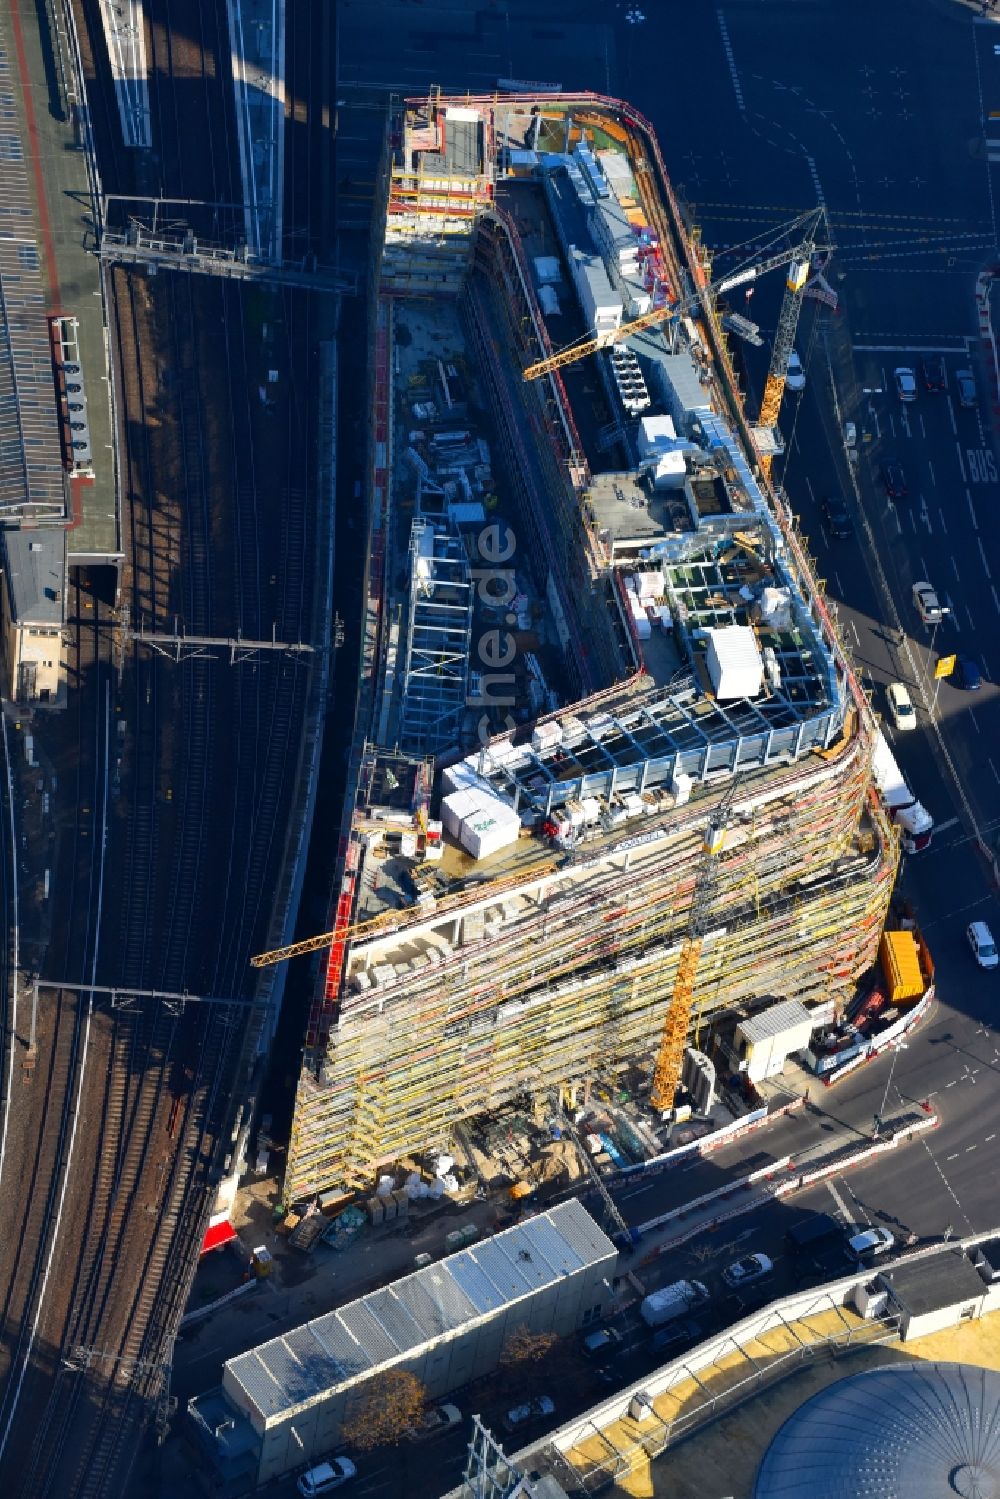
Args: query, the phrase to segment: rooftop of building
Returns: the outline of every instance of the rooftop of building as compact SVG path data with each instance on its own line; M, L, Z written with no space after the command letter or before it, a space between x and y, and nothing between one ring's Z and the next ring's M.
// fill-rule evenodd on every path
M898 1264L879 1278L891 1288L892 1297L912 1316L919 1316L980 1297L986 1292L986 1285L964 1249L957 1247L951 1250Z
M77 137L79 111L74 101L71 76L49 66L40 27L25 25L20 48L0 47L0 74L10 106L4 129L19 140L4 160L3 209L17 236L0 243L0 272L5 280L0 322L8 324L17 379L17 392L0 392L0 404L16 412L19 452L14 465L28 476L29 499L24 514L74 519L67 533L69 563L101 562L122 556L107 385L107 362L98 263L92 252L94 227L86 156ZM66 477L60 436L61 414L55 395L52 346L45 308L60 308L74 327L75 348L86 396L90 474ZM22 482L4 474L2 488L7 519L13 517L12 499Z
M598 807L587 833L596 850L647 830L621 823L663 811L677 786L783 767L839 740L847 713L847 693L804 577L761 485L756 465L720 408L703 338L689 317L643 329L587 365L587 378L571 379L573 416L591 461L582 501L604 571L596 596L607 607L620 652L620 687L608 685L599 706L571 703L548 676L514 707L514 732L488 738L474 713L464 715L442 691L453 686L452 651L428 629L419 637L434 647L418 671L404 657L404 629L386 681L384 725L376 741L439 755L447 793L464 786L480 788L517 813L524 834L475 857L445 830L431 863L382 841L376 859L363 859L355 912L362 921L507 875L528 878L552 856L548 844L530 834L582 801ZM496 177L496 200L515 224L538 288L558 273L561 305L549 335L553 348L588 334L586 315L575 303L571 249L599 260L604 284L621 286L619 255L631 260L628 236L655 256L628 158L615 140L602 138L593 107L586 110L593 149L572 144L574 104L548 100L534 113L521 101L504 102L487 130L485 104L412 102L400 144L403 165L460 178L475 164ZM411 517L430 517L454 539L462 534L461 516L503 503L503 485L494 485L488 450L472 425L471 368L453 301L394 303L397 326L405 325L392 365L399 411L405 412L406 446L397 439L394 473L406 515L398 527L390 577L403 577L403 547L413 549ZM517 658L542 657L534 638L554 635L544 599L515 600ZM360 832L398 803L366 796L354 823ZM619 404L608 443L593 441L602 408ZM447 722L433 742L418 742L431 710ZM646 276L655 296L663 293L662 266ZM468 703L475 701L472 628ZM593 370L601 374L602 391L592 397ZM406 603L399 594L393 607L405 622ZM417 800L410 799L409 814L417 830ZM478 744L457 767L455 754ZM441 816L437 800L422 815Z
M2 542L13 622L22 627L59 627L63 624L67 545L67 534L60 526L28 529L4 528Z
M258 1413L262 1424L275 1421L292 1410L315 1403L340 1386L511 1305L576 1271L617 1258L613 1244L576 1199L570 1199L531 1219L420 1270L226 1362L226 1379L238 1388L250 1409Z

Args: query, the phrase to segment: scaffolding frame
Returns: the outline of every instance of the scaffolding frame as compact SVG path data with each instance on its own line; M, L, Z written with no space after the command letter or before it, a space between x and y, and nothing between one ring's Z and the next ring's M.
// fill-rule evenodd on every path
M419 516L412 521L409 546L410 572L406 645L402 690L400 742L404 750L436 753L458 742L466 702L475 591L469 564L459 536Z

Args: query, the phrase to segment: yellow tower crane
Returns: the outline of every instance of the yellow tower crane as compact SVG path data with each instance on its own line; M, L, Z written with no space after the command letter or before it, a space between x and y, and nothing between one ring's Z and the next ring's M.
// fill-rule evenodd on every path
M527 366L522 375L529 382L627 338L644 329L681 316L700 304L712 311L714 300L729 290L752 281L782 265L790 266L758 423L773 432L784 391L788 361L793 348L803 294L810 275L813 256L831 251L825 207L819 206L778 228L761 251L771 250L681 301L652 310L612 330L585 337L546 358ZM769 473L771 458L761 458L765 471ZM772 248L777 237L784 241L780 248Z
M703 839L701 857L695 880L687 930L675 978L674 988L666 1015L654 1072L650 1101L655 1111L664 1112L672 1107L679 1082L689 1027L699 960L708 927L718 868L717 860L724 846L728 815L739 784L739 775L735 775L710 819Z

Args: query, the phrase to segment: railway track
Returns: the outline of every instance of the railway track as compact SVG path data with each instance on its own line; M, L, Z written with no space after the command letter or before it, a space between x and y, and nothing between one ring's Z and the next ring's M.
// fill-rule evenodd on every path
M167 662L132 641L117 684L111 668L112 607L76 575L72 601L75 624L76 816L54 883L66 898L65 942L46 965L82 987L44 999L33 1121L18 1148L30 1158L3 1280L6 1337L0 1350L0 1472L12 1495L117 1496L125 1490L142 1427L167 1394L172 1342L189 1292L238 1077L253 1052L246 1012L219 1005L144 1005L112 1011L85 988L88 980L220 995L249 994L248 954L263 943L285 847L307 693L308 669L276 656L236 668L220 661ZM153 282L121 269L108 275L128 553L124 591L132 619L162 630L177 616L191 632L305 639L310 615L314 542L308 502L312 434L305 354L313 336L312 307L303 296L273 294L266 314L276 330L263 348L258 333L261 295L238 286L165 276ZM228 47L223 0L153 0L149 8L160 191L217 202L234 201L235 153L227 77ZM82 47L92 66L105 187L127 191L150 168L122 154L108 75L96 45L100 24ZM295 190L310 216L308 177L320 126L310 121ZM273 411L263 412L258 394L272 366L282 371ZM77 0L85 18L96 20L96 0ZM208 232L224 238L229 226L217 217Z

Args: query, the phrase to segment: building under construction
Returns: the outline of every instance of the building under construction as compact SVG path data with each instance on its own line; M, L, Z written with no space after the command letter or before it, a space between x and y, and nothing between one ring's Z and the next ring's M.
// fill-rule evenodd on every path
M385 160L385 220L372 284L373 372L366 649L352 780L324 970L310 1021L289 1152L285 1195L368 1187L379 1166L411 1151L447 1143L456 1122L522 1098L585 1097L593 1082L624 1076L667 1108L688 1043L703 1045L721 1014L744 1016L783 997L836 1008L875 959L896 869L897 841L870 786L873 725L791 515L766 478L781 436L747 423L720 330L709 262L677 209L651 127L617 101L561 96L421 101L390 123ZM790 242L750 273L788 263L784 325L809 287Z

